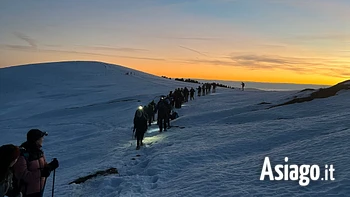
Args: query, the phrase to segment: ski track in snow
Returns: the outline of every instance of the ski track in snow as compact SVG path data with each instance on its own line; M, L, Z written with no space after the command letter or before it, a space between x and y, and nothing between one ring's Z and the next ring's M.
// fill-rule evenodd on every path
M197 87L199 84L191 84L161 78L134 71L136 75L125 76L130 69L99 63L77 63L50 64L39 67L32 66L10 69L0 69L2 94L1 100L0 125L2 129L1 144L10 143L19 144L24 141L26 132L31 128L37 127L49 132L49 136L45 138L44 149L47 160L57 156L61 164L56 174L55 196L97 196L101 197L126 196L347 196L350 191L350 161L347 150L350 144L350 132L349 91L340 92L337 96L324 99L315 99L314 101L267 109L271 105L282 103L291 98L302 95L296 91L279 92L245 91L218 88L216 93L199 97L185 104L178 112L181 117L171 122L172 128L165 132L159 133L154 123L144 138L145 147L135 151L136 141L131 139L133 114L139 104L145 104L160 95L165 94L177 87ZM295 181L259 181L264 156L269 156L272 165L284 164L284 157L289 157L289 164L319 164L322 170L323 164L334 164L336 181L311 181L307 187L302 187ZM120 174L94 178L79 185L68 183L80 177L115 166ZM32 69L47 73L41 82L34 80L36 76L25 76ZM51 178L49 178L45 195L51 194ZM12 79L14 74L24 82ZM273 104L258 105L263 102Z

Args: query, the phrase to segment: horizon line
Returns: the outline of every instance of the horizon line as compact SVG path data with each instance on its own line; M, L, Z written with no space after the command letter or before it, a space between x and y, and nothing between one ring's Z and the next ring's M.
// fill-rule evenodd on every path
M165 75L159 75L140 70L138 70L135 68L129 67L125 65L112 63L102 61L94 60L64 60L60 61L46 61L33 63L29 63L17 65L12 65L1 67L0 68L1 69L15 67L23 66L36 65L54 63L59 63L80 62L93 62L98 63L109 64L126 68L141 72L159 77L165 76L165 77L173 79L178 78L188 79L203 80L215 80L233 82L257 83L280 84L299 85L304 85L323 86L332 86L342 82L347 81L347 80L336 82L338 83L332 84L318 84L306 83L286 82L280 81L276 82L266 81L240 80L228 79L223 79L203 78L199 78L179 77L172 77L174 76L169 77Z

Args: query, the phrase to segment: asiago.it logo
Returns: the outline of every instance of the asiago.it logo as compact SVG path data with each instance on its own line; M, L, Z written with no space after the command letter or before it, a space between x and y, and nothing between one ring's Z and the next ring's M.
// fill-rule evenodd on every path
M324 172L324 177L320 178L320 174L321 170L320 166L315 164L313 165L301 165L299 166L295 164L289 165L287 163L289 159L286 156L285 159L286 165L279 164L275 165L273 169L272 168L269 157L265 157L264 163L262 168L260 180L263 181L267 175L270 181L275 181L273 180L280 181L282 180L287 181L289 180L294 181L299 181L299 186L306 186L310 184L310 180L315 181L319 180L326 181L335 181L334 174L335 169L334 169L333 165L325 165ZM275 173L278 176L274 176ZM273 171L274 168L274 173Z

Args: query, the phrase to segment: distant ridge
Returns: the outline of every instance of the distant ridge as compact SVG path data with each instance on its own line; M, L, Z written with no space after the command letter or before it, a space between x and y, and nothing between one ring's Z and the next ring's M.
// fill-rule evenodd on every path
M312 101L312 100L320 98L326 98L334 96L340 91L343 90L350 90L350 80L345 80L347 81L342 82L330 87L326 88L322 88L317 90L313 92L308 96L307 97L295 98L287 102L280 104L272 106L270 108L282 106L292 104L306 102ZM310 91L313 89L306 89L301 91L299 92Z

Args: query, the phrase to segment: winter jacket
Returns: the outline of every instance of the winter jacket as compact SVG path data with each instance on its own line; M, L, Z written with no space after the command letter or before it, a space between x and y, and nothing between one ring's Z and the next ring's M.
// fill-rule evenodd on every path
M13 197L20 197L21 195L19 191L15 191L12 186L13 179L13 175L11 171L12 170L9 170L6 176L3 180L0 181L0 197L4 197L5 195Z
M14 166L14 172L15 176L19 183L19 187L24 197L25 196L35 194L39 195L43 191L46 177L42 177L41 169L42 171L47 165L44 154L40 147L35 144L29 144L27 141L20 146L27 150L23 153L22 153L17 162Z
M147 120L147 118L143 115L140 117L135 116L134 119L134 127L136 131L136 133L140 132L144 132L143 133L147 131L148 127Z

